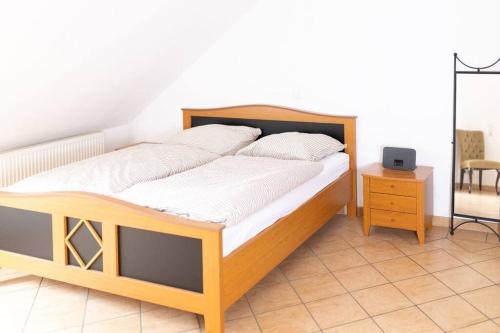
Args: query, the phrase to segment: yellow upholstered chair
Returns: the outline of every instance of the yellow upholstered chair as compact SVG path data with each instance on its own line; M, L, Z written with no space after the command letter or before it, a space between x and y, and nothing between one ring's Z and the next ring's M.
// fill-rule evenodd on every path
M497 195L500 194L498 186L500 177L500 162L498 161L485 160L484 135L482 131L458 130L456 132L456 137L459 145L460 157L460 189L462 189L464 175L468 170L469 178L469 186L468 190L471 194L472 186L472 180L473 170L479 170L479 189L482 190L482 172L485 170L496 170L497 174L495 187Z

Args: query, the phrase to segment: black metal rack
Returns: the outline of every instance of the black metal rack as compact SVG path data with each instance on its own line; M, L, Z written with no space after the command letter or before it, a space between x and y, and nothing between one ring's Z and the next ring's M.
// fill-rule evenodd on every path
M500 75L500 70L492 70L493 67L500 63L500 58L488 66L478 67L471 66L465 63L458 57L457 53L454 53L454 58L453 101L453 135L452 142L453 150L452 154L453 158L452 169L451 206L450 229L450 234L453 235L455 230L464 224L473 223L480 224L486 227L496 234L500 242L500 234L484 222L495 223L500 223L500 219L475 216L465 214L455 213L455 174L456 170L455 166L456 152L456 123L457 89L457 79L458 75ZM461 222L454 226L454 218L457 217L468 220ZM457 70L457 64L460 64L466 68L465 70Z

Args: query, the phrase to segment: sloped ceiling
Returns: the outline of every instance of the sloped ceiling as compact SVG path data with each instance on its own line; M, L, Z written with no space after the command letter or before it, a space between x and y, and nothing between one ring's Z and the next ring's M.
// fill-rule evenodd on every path
M76 1L5 1L0 4L0 151L67 136L99 130L127 123L171 83L219 37L254 4L256 0L216 0L206 1L184 0L158 0L140 1L136 0Z

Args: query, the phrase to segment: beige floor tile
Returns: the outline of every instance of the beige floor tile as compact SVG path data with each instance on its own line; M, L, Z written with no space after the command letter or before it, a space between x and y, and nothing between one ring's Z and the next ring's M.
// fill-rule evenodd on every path
M199 328L199 324L196 315L191 313L186 312L170 308L164 308L150 311L142 313L142 333L175 333L182 332Z
M472 325L486 320L487 318L465 301L456 295L448 298L442 299L419 305L420 309L444 330L449 331Z
M479 242L483 243L486 242L487 233L485 232L469 230L462 229L459 229L455 230L454 235L447 235L448 239L453 240L463 240Z
M495 318L500 316L500 286L495 285L488 287L468 292L463 294L462 297L479 310L490 318Z
M369 317L366 313L353 298L350 294L345 294L305 304L316 321L322 329L328 328L345 324Z
M285 276L290 280L292 280L309 277L320 274L328 273L328 271L320 260L316 257L306 257L308 258L296 259L288 259L283 262L279 267Z
M83 330L83 326L76 326L72 327L64 329L51 332L52 333L81 333Z
M308 278L291 281L292 286L300 297L303 302L308 302L321 299L330 297L346 293L346 291L336 278L329 273L315 276Z
M295 305L301 302L298 296L293 289L288 283L281 283L269 286L254 288L247 293L247 298L254 313L258 314L279 309L285 307Z
M130 333L141 332L140 318L140 314L131 315L122 317L109 320L102 321L95 323L91 324L87 324L84 326L83 333Z
M412 304L400 291L390 284L385 284L387 285L378 286L353 292L352 295L365 310L372 316L381 314L411 306Z
M364 265L368 263L356 250L352 249L348 249L325 255L320 255L319 257L329 270L333 271L344 270L353 267Z
M463 265L460 261L456 259L443 250L438 250L434 251L426 252L410 256L410 258L416 262L425 269L430 272L435 272Z
M450 269L434 273L434 276L453 290L457 293L461 293L472 290L482 288L494 284L482 275L467 266L459 267Z
M434 277L435 276L430 275L422 276L401 281L395 282L394 285L406 295L410 300L416 304L419 304L454 295L453 291Z
M412 307L410 308L404 309L392 312L382 315L373 318L378 325L382 328L385 333L397 333L401 332L410 333L438 333L443 331L422 312L416 307Z
M224 332L227 333L259 333L261 332L255 318L253 317L247 317L229 321L225 323Z
M263 333L279 333L283 332L292 333L310 333L318 331L319 328L303 304L293 306L258 315L257 316L257 320L261 328Z
M329 241L320 241L308 243L311 249L316 255L332 253L334 252L346 249L351 248L351 247L345 240L341 239L337 240Z
M38 293L34 302L26 327L26 332L44 332L77 326L82 324L83 322L88 290L80 287L67 284L58 284L47 287L39 288Z
M488 260L496 258L500 258L500 246L497 246L495 247L483 250L476 252L476 254L478 254L491 257L491 258L486 259Z
M288 257L288 259L298 259L307 257L311 257L315 255L307 244L303 244L298 248L291 254Z
M338 271L334 273L335 277L340 281L345 288L350 291L371 287L387 283L388 281L374 268L370 265L363 265L342 271Z
M471 267L477 271L484 275L491 280L496 283L500 283L500 258L496 259L483 262L472 264Z
M20 273L14 273L12 274L7 274L3 276L0 276L0 295L11 292L34 288L38 288L41 282L41 278L31 275L27 275Z
M401 257L373 264L388 280L392 282L410 278L427 274L427 272L413 261L406 257Z
M458 245L454 242L446 238L442 239L441 239L429 242L428 244L429 244L435 247L447 250L452 250L456 249L460 250L464 250L463 248Z
M431 241L444 238L447 237L449 231L450 230L446 227L433 226L433 228L429 230L426 231L426 241Z
M89 292L88 289L64 283L61 284L53 285L52 286L40 288L33 306L34 310L46 308L59 303L68 303L73 302L86 301Z
M453 240L455 243L464 249L471 252L476 252L487 249L496 247L499 245L497 244L489 243L485 242L481 242L465 240Z
M418 244L410 244L406 242L393 242L392 244L396 247L406 255L412 255L434 250L438 249L437 247L429 243L428 242L422 245Z
M476 252L471 252L461 248L459 249L447 249L446 251L451 255L462 262L467 264L471 264L484 261L490 260L496 258L500 255L500 250L499 253L495 253L496 249L500 249L500 248L495 248L483 250Z
M155 304L147 302L144 302L140 301L141 305L140 306L141 312L145 312L167 308L164 306Z
M106 293L94 290L90 290L86 310L85 319L84 323L87 324L99 321L136 314L140 313L140 302L136 300Z
M307 244L309 244L317 242L322 242L342 240L341 234L342 234L348 229L341 227L336 227L332 225L327 224L307 240Z
M460 329L452 331L452 333L500 333L500 327L496 325L493 321L486 321L481 323L473 325Z
M37 289L32 288L32 289L17 291L0 295L0 331L5 332L21 332L26 321L37 292Z
M41 283L40 287L46 287L58 284L62 284L63 282L50 279L46 278L43 278Z
M248 317L253 316L251 309L248 302L246 298L242 298L232 305L229 309L225 311L225 320L227 321Z
M488 233L486 241L487 243L496 244L498 247L499 241L498 236L496 236L496 235L492 233Z
M60 302L55 301L44 307L37 306L38 295L26 325L25 333L44 332L49 332L69 328L83 324L85 306L85 299L79 300Z
M323 333L378 333L382 333L379 327L374 323L372 319L368 318L359 321L343 325L328 329L323 331Z
M275 268L262 279L257 285L257 287L275 284L280 283L287 282L287 280L279 268Z
M369 244L371 244L387 240L386 237L381 237L376 235L366 236L365 236L361 233L351 231L347 231L342 233L342 238L346 241L352 246L354 247L361 246Z
M404 254L391 244L387 242L377 242L379 243L370 244L358 247L356 249L365 259L371 263L387 260L403 256Z

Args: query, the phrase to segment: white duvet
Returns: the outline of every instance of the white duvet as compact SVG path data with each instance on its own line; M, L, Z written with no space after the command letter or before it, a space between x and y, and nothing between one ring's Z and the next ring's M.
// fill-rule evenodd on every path
M143 144L101 155L47 171L25 179L1 190L11 192L41 192L64 191L80 191L111 195L126 189L141 182L154 180L173 175L196 167L216 159L221 156L201 149L183 145L169 144Z
M305 161L287 160L259 157L237 156L226 156L194 169L166 178L155 181L140 183L114 196L120 199L168 213L187 217L191 219L219 223L223 223L227 226L233 226L254 212L270 203L320 173L323 168L321 163Z

